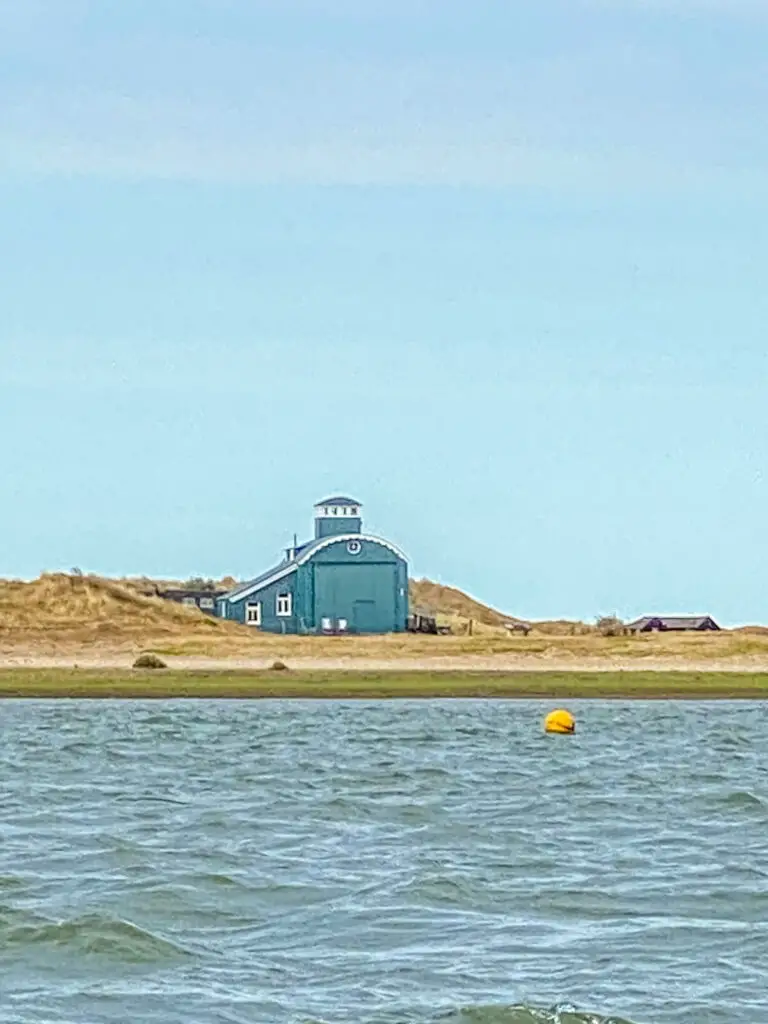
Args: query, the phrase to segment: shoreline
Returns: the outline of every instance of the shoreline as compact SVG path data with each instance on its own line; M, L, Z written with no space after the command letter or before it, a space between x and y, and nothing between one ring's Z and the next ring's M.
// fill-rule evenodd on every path
M194 670L175 667L157 670L141 670L98 668L0 668L0 699L320 699L349 700L429 699L654 700L768 700L768 672L757 672L579 671L407 671L392 669L387 671L335 670Z

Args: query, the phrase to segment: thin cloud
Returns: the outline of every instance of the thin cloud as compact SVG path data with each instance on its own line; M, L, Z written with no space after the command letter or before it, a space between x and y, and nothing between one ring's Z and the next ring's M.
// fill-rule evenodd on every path
M767 99L756 62L723 63L714 82L709 69L670 46L642 50L633 40L618 47L613 39L537 54L451 56L436 52L417 57L379 53L318 52L291 44L181 38L157 33L137 38L110 38L101 45L72 36L62 48L46 33L44 54L30 46L33 72L21 65L0 84L0 172L9 175L86 175L132 179L151 178L251 183L517 185L584 190L677 190L725 185L762 193L768 152L755 130ZM61 0L62 8L82 13L91 8L88 0ZM20 8L9 0L0 0L0 16ZM314 9L334 6L321 0L307 0ZM47 0L30 0L38 16ZM662 0L625 0L636 7ZM240 7L232 0L223 10Z
M374 126L338 125L325 137L322 132L303 138L260 132L247 111L238 114L213 107L179 103L138 103L121 96L49 98L5 108L6 118L13 111L13 123L0 130L1 169L8 175L73 175L135 180L140 179L180 180L244 184L295 183L299 184L525 186L584 191L688 190L737 181L741 190L761 189L764 178L761 168L736 168L729 171L676 155L650 154L630 145L589 149L526 139L526 132L484 132L473 124ZM53 119L41 130L41 113Z
M581 6L587 8L610 10L617 13L624 13L628 11L646 9L650 11L660 11L671 15L714 14L725 17L737 18L768 15L768 0L580 0Z

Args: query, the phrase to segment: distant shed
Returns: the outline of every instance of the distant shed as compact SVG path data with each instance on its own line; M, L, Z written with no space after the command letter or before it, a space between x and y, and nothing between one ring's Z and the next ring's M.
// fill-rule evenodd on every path
M720 631L720 627L711 616L645 616L627 625L627 629L634 633L665 632L697 632Z
M408 632L415 633L423 633L437 635L439 631L436 617L430 612L426 612L418 610L414 610L408 615L406 628Z
M161 598L181 604L188 607L195 607L207 614L216 615L216 601L226 592L222 589L216 589L204 590L192 588L174 588L172 589L158 589L156 593Z

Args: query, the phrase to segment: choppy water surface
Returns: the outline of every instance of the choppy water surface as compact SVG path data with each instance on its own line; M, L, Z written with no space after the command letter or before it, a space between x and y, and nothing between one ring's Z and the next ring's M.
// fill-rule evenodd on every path
M517 1024L627 1020L640 1024L748 1024L768 1020L768 711L758 703L586 703L576 707L580 731L575 737L543 737L539 702L63 702L0 703L0 1019L4 1022L207 1024L211 1022L441 1022L445 1024Z

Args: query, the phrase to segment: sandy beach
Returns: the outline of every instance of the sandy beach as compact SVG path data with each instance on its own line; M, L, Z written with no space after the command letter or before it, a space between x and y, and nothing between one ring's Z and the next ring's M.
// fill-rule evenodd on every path
M572 658L554 655L458 655L422 657L329 656L317 657L302 655L286 659L287 668L300 672L453 673L457 672L508 673L570 673L577 674L601 672L758 673L768 672L768 655L744 655L708 659L665 656L639 658L600 656ZM0 669L45 669L126 670L131 668L136 656L135 652L103 651L97 653L84 649L61 654L39 653L31 650L0 654ZM179 670L220 672L263 671L272 667L275 654L267 653L259 656L162 655L169 669Z

